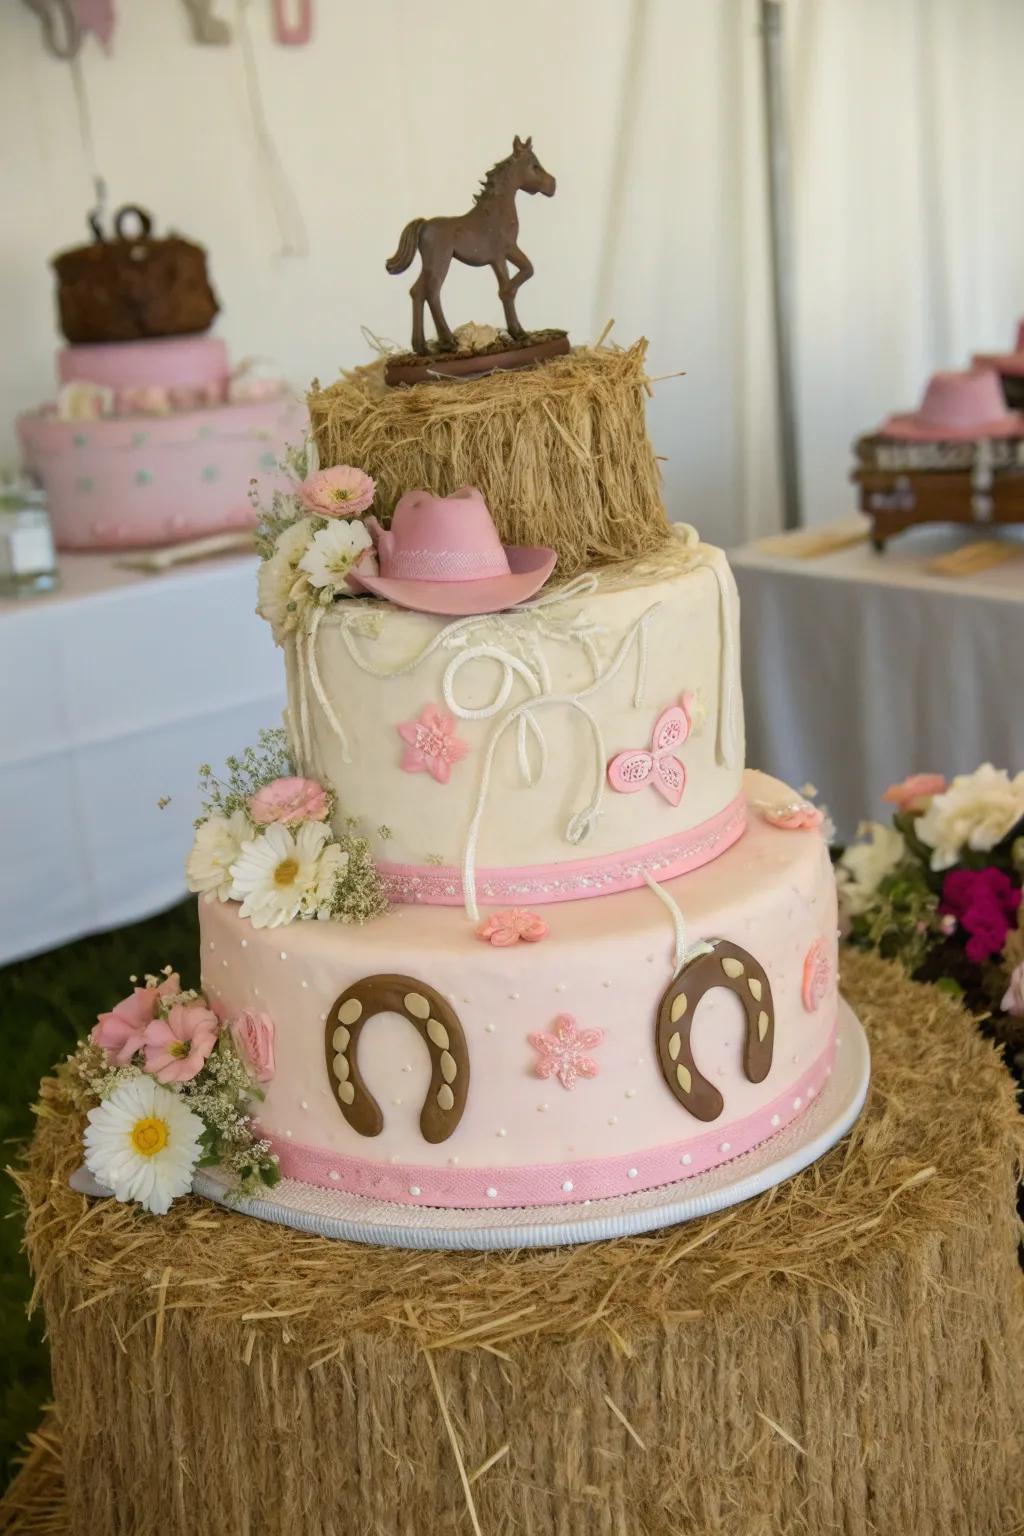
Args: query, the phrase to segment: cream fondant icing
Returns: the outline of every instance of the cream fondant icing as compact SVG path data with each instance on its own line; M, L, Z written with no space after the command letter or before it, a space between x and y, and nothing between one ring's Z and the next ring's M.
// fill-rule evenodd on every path
M403 906L362 930L313 921L274 931L252 929L234 903L200 903L204 991L220 1010L266 1016L274 1022L275 1067L258 1114L289 1176L401 1201L457 1205L516 1205L592 1198L678 1179L739 1155L792 1119L820 1089L831 1063L836 1011L836 898L828 852L819 830L781 830L754 814L743 837L717 860L663 887L678 913L676 926L656 892L646 889L564 904L553 912L542 944L483 945L461 913L425 905ZM420 1119L428 1093L441 1082L408 1015L385 1011L365 1021L358 1068L384 1119L379 1135L361 1135L347 1120L336 1097L349 1068L332 1074L330 1050L346 1053L342 1034L324 1054L328 1019L341 995L370 976L394 982L396 973L437 991L458 1017L471 1074L464 1110L452 1134L434 1143L424 1140ZM698 1121L668 1089L659 1064L655 1033L659 1005L676 972L682 922L686 953L702 941L723 940L748 952L762 966L775 1009L771 1066L760 1083L743 1070L744 1011L736 994L720 985L707 992L693 1014L690 1042L694 1061L725 1102L712 1123ZM597 1073L577 1072L570 1090L558 1072L538 1077L536 1037L553 1034L563 1015L572 1015L575 1042ZM759 774L747 774L747 797L760 805L793 798L790 791ZM805 1007L805 959L814 946L824 963L816 967L814 1011ZM420 1021L439 1049L442 1036Z
M686 842L689 832L713 825L741 796L743 728L738 669L738 600L724 554L682 529L661 558L620 566L544 592L535 602L505 613L451 621L363 599L316 611L312 626L287 641L288 729L298 767L333 787L339 820L355 816L366 830L395 900L437 901L514 901L516 871L542 871L522 900L563 899L542 894L541 885L562 867L590 863L599 877L563 894L580 897L643 883L642 871L622 881L623 856L639 849ZM421 758L428 771L409 772L408 730L439 707L457 730L460 759L435 774L429 752ZM619 793L618 771L608 783L609 763L621 763L623 754L661 766L669 792ZM605 877L609 862L621 871L618 882ZM488 895L487 872L501 876ZM729 842L708 845L712 857Z

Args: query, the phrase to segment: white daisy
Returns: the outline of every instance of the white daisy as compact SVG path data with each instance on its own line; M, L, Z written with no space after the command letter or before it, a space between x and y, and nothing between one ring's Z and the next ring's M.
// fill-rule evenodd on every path
M325 845L319 857L316 884L310 891L303 906L303 915L325 920L332 916L332 906L337 882L347 869L350 855L336 843L332 842Z
M317 588L328 588L347 593L349 589L345 578L361 555L374 546L371 537L363 522L338 519L315 534L308 548L298 562L299 568L307 574L310 584Z
M304 822L293 830L280 823L271 824L263 834L245 842L232 869L232 898L242 901L241 916L250 918L255 928L274 927L293 921L313 898L320 882L320 854L331 832L325 823Z
M213 815L198 827L192 849L186 863L187 884L191 891L206 894L206 899L224 901L230 899L232 883L231 867L239 856L242 846L253 834L253 828L245 812L239 808L229 817Z
M153 1214L165 1214L174 1199L190 1191L194 1170L202 1152L200 1139L204 1129L203 1121L188 1108L179 1095L159 1085L152 1077L143 1074L120 1084L102 1103L90 1111L84 1137L86 1165L98 1182L110 1189L120 1202L136 1201Z
M272 555L261 564L258 574L258 598L257 611L271 624L275 638L280 641L283 636L296 628L303 609L311 600L306 573L299 569L299 564L309 545L314 522L309 518L302 518L279 535Z

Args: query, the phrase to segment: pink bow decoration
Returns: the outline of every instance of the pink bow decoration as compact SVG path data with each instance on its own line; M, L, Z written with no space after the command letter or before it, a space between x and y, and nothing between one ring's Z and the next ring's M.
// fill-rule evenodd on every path
M686 773L684 766L675 755L675 750L688 738L691 728L692 694L684 693L679 704L670 706L661 713L655 724L650 750L635 749L622 752L614 757L608 767L608 777L612 788L621 793L635 793L650 783L673 807L679 804L685 787Z

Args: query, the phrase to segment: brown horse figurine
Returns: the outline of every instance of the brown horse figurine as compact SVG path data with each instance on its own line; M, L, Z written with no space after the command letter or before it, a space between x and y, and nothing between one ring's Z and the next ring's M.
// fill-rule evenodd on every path
M455 342L440 305L440 292L453 257L472 267L490 265L495 273L509 333L519 341L525 334L515 310L515 294L533 274L533 265L517 245L518 219L515 202L518 191L552 196L557 188L555 178L543 168L533 151L531 137L522 142L517 135L511 155L491 168L474 198L474 207L461 217L414 218L402 231L397 251L386 263L387 272L395 275L408 269L418 249L421 259L421 270L410 291L413 303L412 348L418 354L428 353L424 332L424 303L429 307L442 349L450 349ZM509 276L508 262L517 269L515 276Z

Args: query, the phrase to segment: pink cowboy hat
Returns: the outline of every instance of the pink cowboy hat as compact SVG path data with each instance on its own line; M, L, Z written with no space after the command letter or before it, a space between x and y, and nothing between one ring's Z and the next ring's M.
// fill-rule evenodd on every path
M973 359L973 366L978 367L994 368L1000 373L1014 375L1024 375L1024 319L1018 325L1015 349L1011 352L1003 354L977 354Z
M931 441L967 440L1024 435L1024 415L1007 411L998 374L990 368L979 368L960 372L941 372L933 375L928 384L921 407L915 412L891 416L878 430L878 435L906 440Z
M503 546L480 491L467 486L444 498L419 489L406 492L395 507L390 530L383 529L374 517L365 519L374 539L380 570L378 574L350 572L348 581L355 590L366 590L410 610L446 616L466 616L500 611L532 597L543 585L555 565L556 553L552 549Z

